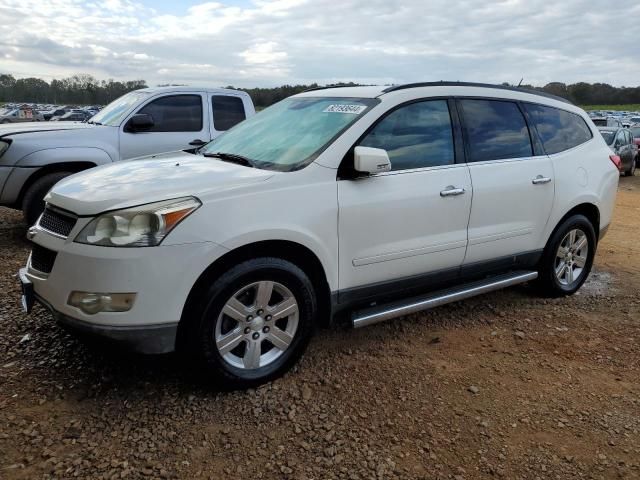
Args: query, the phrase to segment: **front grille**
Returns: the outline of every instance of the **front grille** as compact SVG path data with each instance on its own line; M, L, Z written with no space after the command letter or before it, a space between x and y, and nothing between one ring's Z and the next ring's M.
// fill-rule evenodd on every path
M70 214L62 213L49 207L46 207L39 222L40 227L50 232L66 237L69 235L76 223L77 219L76 217Z
M57 253L53 251L38 245L34 245L31 254L31 267L34 269L47 274L51 272L57 255Z

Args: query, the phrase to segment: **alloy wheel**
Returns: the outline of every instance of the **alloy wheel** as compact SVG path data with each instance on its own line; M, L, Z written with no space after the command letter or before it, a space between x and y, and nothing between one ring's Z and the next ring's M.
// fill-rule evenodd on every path
M579 280L586 266L589 252L589 244L587 236L581 229L571 229L565 236L560 243L556 255L554 266L555 275L559 283L564 286L570 286Z

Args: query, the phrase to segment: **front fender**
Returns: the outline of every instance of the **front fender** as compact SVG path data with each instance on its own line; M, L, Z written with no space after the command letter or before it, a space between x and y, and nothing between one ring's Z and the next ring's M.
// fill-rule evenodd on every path
M16 165L18 167L41 167L59 163L87 162L95 164L97 166L113 162L111 158L103 149L92 147L60 147L40 150L31 153L21 158Z

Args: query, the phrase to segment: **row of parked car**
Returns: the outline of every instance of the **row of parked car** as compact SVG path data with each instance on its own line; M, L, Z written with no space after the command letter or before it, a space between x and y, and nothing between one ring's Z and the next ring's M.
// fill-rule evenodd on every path
M533 281L543 295L558 296L576 293L589 274L598 243L611 222L621 162L583 110L560 98L512 87L449 82L402 85L314 89L288 98L254 115L252 101L244 92L180 87L143 89L125 95L84 123L28 124L0 127L0 185L3 204L23 208L33 226L27 231L33 247L25 268L19 271L24 309L28 312L36 301L49 308L58 322L77 331L109 338L148 354L180 350L218 381L244 388L270 380L288 370L303 353L316 326L343 320L357 328L512 285Z
M86 121L94 115L98 113L102 107L98 106L87 106L83 107L30 104L21 104L9 103L0 107L0 124L28 122L53 121Z
M640 166L640 113L636 112L588 111L592 121L598 128L605 141L619 159L619 164L622 174L627 175L634 175L637 167Z

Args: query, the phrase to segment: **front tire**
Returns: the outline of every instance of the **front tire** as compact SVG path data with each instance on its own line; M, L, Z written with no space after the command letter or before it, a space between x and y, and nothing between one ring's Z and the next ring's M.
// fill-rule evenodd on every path
M314 288L307 275L293 263L279 258L265 257L245 261L230 269L211 284L198 299L191 318L187 318L187 350L205 371L208 376L226 387L237 388L249 388L277 378L287 371L302 355L312 334L317 312L317 302Z
M29 187L24 195L22 203L22 208L25 221L30 226L36 222L44 210L44 197L55 184L64 178L72 174L72 172L55 172L43 176L37 180Z
M633 159L629 168L625 172L625 176L634 176L635 174L637 159Z
M595 231L591 222L584 215L573 215L562 222L551 237L545 249L540 263L538 283L539 290L546 296L555 297L570 295L576 292L583 285L591 270L597 244Z

